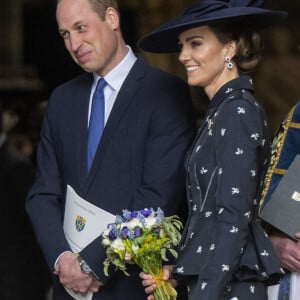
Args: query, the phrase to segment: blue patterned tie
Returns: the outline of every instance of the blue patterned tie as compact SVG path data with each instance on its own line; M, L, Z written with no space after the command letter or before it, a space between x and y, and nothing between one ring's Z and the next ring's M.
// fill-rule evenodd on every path
M289 300L290 288L290 283L291 273L286 273L282 279L281 278L280 284L278 296L278 300Z
M92 105L89 124L88 137L87 165L88 171L89 172L102 134L104 126L104 114L105 110L104 93L104 88L107 83L103 78L100 78L97 83L97 84L92 100Z

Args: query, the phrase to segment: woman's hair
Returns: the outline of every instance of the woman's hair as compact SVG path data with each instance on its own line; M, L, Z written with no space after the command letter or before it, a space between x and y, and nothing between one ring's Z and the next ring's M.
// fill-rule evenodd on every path
M90 3L94 11L97 12L102 20L105 20L105 15L107 8L111 7L114 8L119 14L118 4L117 0L88 0Z
M262 47L263 49L262 39L259 33L254 30L247 28L241 24L229 22L220 24L216 23L212 24L209 24L209 26L216 36L220 42L224 44L232 41L236 41L237 43L236 55L231 59L235 62L240 73L249 73L253 71L257 65L261 57Z

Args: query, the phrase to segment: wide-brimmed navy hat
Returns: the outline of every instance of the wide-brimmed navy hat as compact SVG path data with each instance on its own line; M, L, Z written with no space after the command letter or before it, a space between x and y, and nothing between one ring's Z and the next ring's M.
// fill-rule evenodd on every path
M182 15L162 25L141 39L138 43L138 47L149 52L164 53L179 52L178 41L179 34L186 30L191 28L218 22L228 21L233 22L238 22L237 26L245 25L256 30L260 30L282 20L287 17L287 13L282 11L276 11L260 8L262 1L260 0L231 0L229 3L215 0L206 0L196 2L185 10Z

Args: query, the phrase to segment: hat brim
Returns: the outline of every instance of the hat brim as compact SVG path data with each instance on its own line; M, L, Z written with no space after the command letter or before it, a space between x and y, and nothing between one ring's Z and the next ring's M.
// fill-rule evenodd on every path
M282 11L272 11L260 8L249 8L249 6L245 12L241 11L241 8L230 8L230 15L224 14L224 10L219 16L215 14L212 16L207 15L200 19L192 20L186 16L181 16L162 25L138 41L138 47L146 51L157 53L172 53L179 52L180 48L178 44L178 36L183 32L189 29L213 23L226 21L227 22L236 22L238 27L245 25L256 30L261 30L274 24L278 23L287 17L287 13Z

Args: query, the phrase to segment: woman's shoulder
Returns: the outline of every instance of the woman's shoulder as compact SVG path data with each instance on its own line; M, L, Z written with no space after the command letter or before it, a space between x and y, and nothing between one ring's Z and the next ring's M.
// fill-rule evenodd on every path
M235 90L230 93L222 102L219 106L218 110L221 110L223 107L225 111L226 110L230 109L238 111L242 114L246 109L254 112L255 111L262 111L263 109L262 105L261 104L254 96L251 92L245 89L238 89L240 90Z

